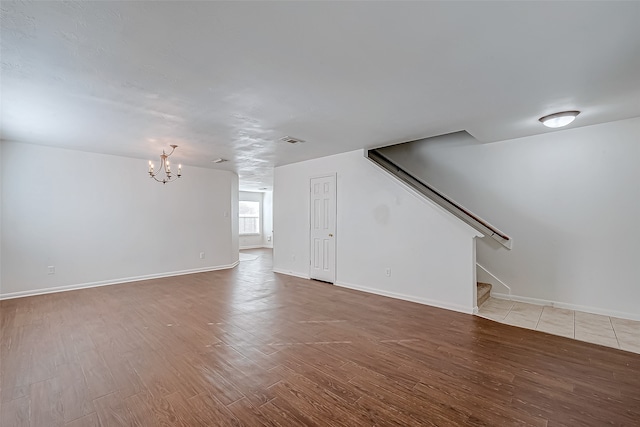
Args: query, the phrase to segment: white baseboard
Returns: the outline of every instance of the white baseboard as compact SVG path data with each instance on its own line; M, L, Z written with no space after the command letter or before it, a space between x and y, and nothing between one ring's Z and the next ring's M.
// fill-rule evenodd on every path
M418 297L372 288L341 282L340 283L336 282L335 285L346 288L365 292L388 297L422 304L469 314L473 314L475 308L471 307L466 307L458 305L430 299Z
M640 313L629 313L595 307L573 304L549 300L498 293L491 292L491 297L501 299L532 304L549 306L583 312L633 320L640 321Z
M306 279L310 279L310 276L307 274L296 272L285 270L278 269L274 268L273 272L287 275L301 278Z
M0 300L10 299L61 292L89 288L113 285L140 281L153 279L191 274L218 270L234 268L240 263L236 260L234 263L226 265L208 267L185 270L138 276L109 280L62 286L56 287L14 292L4 294L0 293Z
M473 308L469 307L470 308L435 300L416 297L403 294L365 287L348 283L340 282L336 282L335 285L341 287L369 293L393 298L427 305L469 314L474 314L474 308L477 312L477 307ZM273 268L273 272L288 275L305 279L311 279L308 274Z

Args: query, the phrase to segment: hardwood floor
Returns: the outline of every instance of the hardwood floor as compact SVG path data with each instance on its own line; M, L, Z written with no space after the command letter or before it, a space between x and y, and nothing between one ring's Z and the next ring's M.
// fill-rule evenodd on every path
M0 420L2 427L25 426L269 426L328 425L344 426L559 425L599 426L608 425L640 425L640 355L497 323L490 320L340 288L331 285L272 273L270 251L254 250L259 259L243 262L235 269L1 301Z

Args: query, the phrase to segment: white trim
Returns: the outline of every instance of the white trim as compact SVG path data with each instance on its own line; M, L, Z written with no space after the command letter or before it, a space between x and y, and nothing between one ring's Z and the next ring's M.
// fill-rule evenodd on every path
M140 281L152 279L184 275L211 271L234 268L239 264L239 259L232 264L192 269L170 272L131 277L78 284L24 291L12 292L13 293L0 294L0 300L11 299L39 295L90 288L120 284Z
M239 246L239 250L251 249L264 248L269 248L269 247L262 245L250 245L246 246Z
M341 287L355 290L378 295L422 304L469 314L473 314L474 308L470 307L466 307L458 305L430 299L411 296L403 294L365 287L357 285L345 283L344 282L340 283L336 282L335 285Z
M309 183L312 179L328 177L332 176L336 177L336 181L337 179L337 172L328 172L326 173L319 174L317 175L309 176Z
M594 307L560 302L556 301L535 298L497 293L492 293L490 297L501 299L532 304L549 306L583 312L608 316L632 320L640 321L640 313L630 313Z
M271 270L275 273L277 273L291 276L298 277L304 279L310 280L310 276L307 274L285 270L273 268L275 269Z
M478 312L477 301L477 269L476 267L477 263L476 258L477 260L477 237L473 237L471 241L472 241L472 265L471 271L472 279L471 285L472 291L472 298L471 302L473 307L473 314L476 314Z

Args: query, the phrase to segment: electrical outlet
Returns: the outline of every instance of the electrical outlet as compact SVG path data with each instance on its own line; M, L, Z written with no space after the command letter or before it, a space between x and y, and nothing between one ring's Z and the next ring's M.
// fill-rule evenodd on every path
M387 277L391 277L391 268L386 268L385 273Z
M199 257L200 259L204 259L205 257L205 252L200 252Z
M55 266L48 266L47 270L47 274L50 275L56 274L55 273Z

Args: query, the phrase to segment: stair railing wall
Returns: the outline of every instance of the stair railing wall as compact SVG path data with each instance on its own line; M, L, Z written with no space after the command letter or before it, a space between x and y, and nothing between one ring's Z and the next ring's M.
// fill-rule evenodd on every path
M506 234L454 201L450 198L416 177L406 171L377 150L367 150L367 158L390 173L421 194L430 199L446 210L474 228L497 241L509 250L512 246L512 239Z

